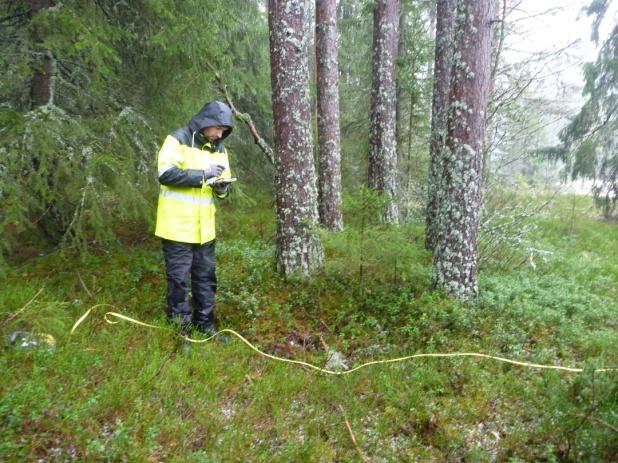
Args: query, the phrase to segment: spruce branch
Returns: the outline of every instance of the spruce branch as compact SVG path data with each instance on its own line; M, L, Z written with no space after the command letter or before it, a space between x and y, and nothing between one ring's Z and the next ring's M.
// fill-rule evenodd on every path
M249 113L242 113L237 110L230 97L227 87L223 82L219 73L210 63L206 63L213 74L217 82L219 91L223 94L227 103L235 117L237 119L247 125L255 142L263 152L271 163L271 164L275 165L275 159L274 152L272 149L260 135L255 126Z

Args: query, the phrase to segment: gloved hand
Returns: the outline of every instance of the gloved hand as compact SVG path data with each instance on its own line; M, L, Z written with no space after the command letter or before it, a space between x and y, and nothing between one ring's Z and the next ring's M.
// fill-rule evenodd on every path
M225 166L217 164L214 164L203 170L203 174L205 179L208 179L213 177L217 177L224 171L225 167Z

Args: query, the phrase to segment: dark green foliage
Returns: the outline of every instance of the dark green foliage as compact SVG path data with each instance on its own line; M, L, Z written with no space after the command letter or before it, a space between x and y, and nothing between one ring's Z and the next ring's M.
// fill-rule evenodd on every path
M3 231L0 242L4 251L9 251L20 241L38 231L52 244L61 243L83 245L90 239L106 239L114 236L114 230L137 221L145 228L152 218L154 144L153 133L148 123L132 105L124 93L119 45L128 35L90 2L73 1L30 17L28 13L16 28L22 40L12 40L10 28L3 37L9 45L8 57L20 54L21 61L16 59L8 61L9 72L18 77L20 93L8 92L5 106L0 111L2 121L0 133L3 159L0 223ZM38 52L27 31L35 27L43 40L43 46L53 55L52 98L45 106L31 108L28 99L31 72L19 73L19 69L32 67L31 56Z
M398 136L399 169L401 173L401 182L405 189L410 189L408 196L419 196L414 188L425 183L427 176L427 162L426 155L430 126L429 112L431 107L431 97L433 80L430 67L434 57L434 31L429 29L436 26L427 17L434 14L435 4L431 1L410 2L404 1L400 4L404 15L404 27L400 32L400 41L403 45L399 50L397 62L397 77L400 102L400 132Z
M1 0L0 5L0 42L3 51L0 55L0 65L3 70L0 80L0 107L7 107L10 103L19 108L24 108L28 107L29 89L28 83L32 73L29 65L30 53L29 35L27 27L28 21L28 10L25 2L9 0Z
M138 219L148 224L153 214L153 157L154 149L151 130L142 118L129 107L115 115L91 117L86 120L78 120L60 108L54 106L31 111L23 115L10 110L1 111L0 116L6 129L0 132L6 168L2 171L2 227L5 231L1 240L3 247L9 250L27 230L40 230L51 243L77 244L84 245L87 239L107 239L114 236L113 224L127 224Z
M268 64L266 19L258 4L249 0L205 5L201 2L145 1L130 2L70 0L32 16L25 2L1 2L0 9L3 25L0 40L4 45L0 64L7 70L0 79L0 93L3 103L0 109L0 152L3 158L0 174L2 204L0 208L1 245L4 253L9 252L21 241L39 236L51 244L84 245L92 240L108 239L137 227L147 234L153 219L157 188L155 166L157 147L169 131L186 124L191 116L206 100L224 97L217 93L212 69L218 70L232 97L239 110L251 113L264 137L269 138L270 105L269 82L266 78ZM240 123L228 144L240 178L258 175L269 184L269 170ZM44 107L32 108L29 98L34 61L42 46L53 55L52 100ZM34 28L43 41L35 44L31 32ZM263 43L256 48L256 37Z
M371 73L373 2L357 2L350 0L344 0L340 2L338 18L338 29L340 36L339 49L347 51L339 53L340 77L339 81L340 93L340 112L342 163L342 179L344 183L344 188L349 187L355 188L365 183L367 175L367 154L369 150L368 141L371 85L372 79Z
M588 178L594 180L593 194L597 205L607 218L615 212L618 201L618 147L615 134L618 129L618 97L615 92L618 87L618 26L616 26L602 46L595 63L588 63L584 69L586 83L583 94L588 98L579 112L560 134L561 145L552 149L546 150L546 154L557 156L566 162L568 171L572 178ZM593 35L598 38L598 26L610 2L602 0L593 2L588 9L588 14L596 14Z
M592 39L597 43L599 39L599 28L602 21L607 11L612 0L592 0L592 2L584 9L589 16L595 16L593 22Z

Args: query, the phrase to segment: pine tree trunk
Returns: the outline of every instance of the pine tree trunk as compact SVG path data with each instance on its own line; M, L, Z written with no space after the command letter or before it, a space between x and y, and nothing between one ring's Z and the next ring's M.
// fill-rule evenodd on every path
M306 0L269 0L270 55L271 59L271 76L276 155L276 228L277 270L285 275L298 274L308 276L322 266L323 252L319 237L311 231L318 224L317 196L312 152L311 115L309 93L309 71L307 41L304 25L306 10Z
M436 12L437 21L436 28L433 93L431 132L430 145L430 160L426 217L425 248L434 251L438 237L438 226L437 222L439 206L444 186L442 185L443 173L442 151L444 147L447 129L447 120L451 83L451 69L453 61L455 19L457 0L438 0Z
M404 6L400 2L398 15L399 15L397 58L399 62L396 66L395 70L396 86L396 144L398 165L400 165L403 158L403 151L404 127L403 123L404 111L404 89L402 84L401 73L402 69L400 64L405 53L405 40L406 34L404 34L406 14Z
M383 215L384 223L397 223L399 219L398 205L396 201L397 189L396 112L395 68L397 55L398 0L376 0L374 11L373 56L373 79L371 101L371 119L368 168L368 187L386 195L386 205Z
M341 190L341 162L338 77L339 66L338 61L337 10L337 0L317 0L316 5L317 94L318 157L319 169L319 212L321 225L329 230L338 231L343 229Z
M492 39L492 20L495 13L495 0L459 0L456 30L456 56L453 68L448 125L444 163L444 181L445 188L439 211L438 238L433 259L433 276L435 285L455 297L466 299L477 295L477 235L482 202L481 193L481 166L485 124L485 116L490 86Z
M31 106L34 108L47 105L53 103L53 82L55 62L51 51L41 46L44 39L40 26L35 26L32 30L32 38L35 45L36 43L36 52L32 67L33 72L30 89L31 99ZM42 10L48 9L54 6L54 0L29 0L29 4L32 16Z

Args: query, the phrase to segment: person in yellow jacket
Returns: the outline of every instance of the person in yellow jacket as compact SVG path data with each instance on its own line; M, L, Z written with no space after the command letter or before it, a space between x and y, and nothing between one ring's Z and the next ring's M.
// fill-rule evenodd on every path
M187 127L180 128L167 136L158 154L158 178L160 185L155 235L161 238L166 269L167 285L167 316L170 321L179 324L183 334L188 333L192 326L202 333L211 334L216 333L214 306L217 283L215 269L215 198L221 199L227 196L232 181L227 152L222 142L232 132L233 124L232 112L227 105L218 100L206 104L190 121ZM192 306L189 301L189 286L192 294Z

